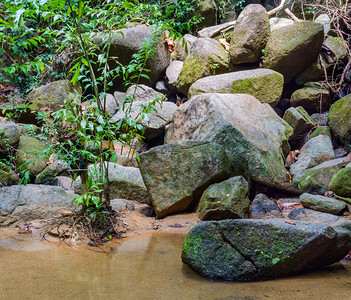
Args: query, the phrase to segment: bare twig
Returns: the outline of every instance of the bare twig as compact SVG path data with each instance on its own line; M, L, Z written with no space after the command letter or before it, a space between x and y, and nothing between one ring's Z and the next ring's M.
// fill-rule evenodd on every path
M284 8L284 7L286 0L282 0L280 4L275 8L271 10L267 13L269 17L270 16L271 16L275 14Z

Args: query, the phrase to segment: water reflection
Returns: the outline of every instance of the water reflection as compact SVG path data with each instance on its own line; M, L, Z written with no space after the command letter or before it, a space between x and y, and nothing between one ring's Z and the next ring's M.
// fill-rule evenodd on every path
M73 248L34 241L29 237L12 237L8 234L4 236L0 232L0 299L141 299L164 299L168 300L187 299L236 299L241 300L274 299L335 299L339 297L350 300L351 290L351 264L347 262L342 262L326 268L320 271L272 281L249 283L211 281L203 278L182 263L180 257L182 245L185 235L164 233L145 234L123 241L120 245L111 243L104 249L109 255L98 249L85 246Z

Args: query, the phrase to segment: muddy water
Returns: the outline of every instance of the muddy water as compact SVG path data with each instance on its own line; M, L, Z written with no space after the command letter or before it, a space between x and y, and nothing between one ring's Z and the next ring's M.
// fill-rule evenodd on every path
M230 300L287 299L351 299L351 263L346 261L330 266L322 270L293 277L271 281L250 283L222 282L206 280L195 273L186 265L181 262L180 255L185 234L155 233L145 234L123 240L121 244L110 244L104 249L111 254L102 253L97 249L86 246L70 247L63 244L43 243L28 236L16 235L1 228L0 237L0 299L120 299L164 299L168 300L187 299L226 299Z

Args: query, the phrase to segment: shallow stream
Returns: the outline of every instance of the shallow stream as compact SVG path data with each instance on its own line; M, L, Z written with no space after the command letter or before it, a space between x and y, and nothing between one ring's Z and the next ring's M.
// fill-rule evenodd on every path
M83 245L72 247L62 244L42 242L30 236L14 234L12 230L0 228L0 300L12 299L116 299L120 300L139 299L183 300L200 299L226 299L230 300L287 299L351 299L351 261L343 261L321 270L292 277L269 281L245 283L216 281L211 281L203 278L191 270L188 266L183 264L180 258L181 250L185 234L169 233L147 233L122 240L120 244L112 242L104 247L105 251L111 254L106 254L99 249Z

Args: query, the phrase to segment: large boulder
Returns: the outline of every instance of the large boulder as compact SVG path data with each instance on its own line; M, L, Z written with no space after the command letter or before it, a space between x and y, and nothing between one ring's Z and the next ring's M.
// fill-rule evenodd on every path
M118 198L137 201L141 203L150 204L150 200L149 195L144 183L139 169L134 167L127 167L121 166L115 163L108 163L108 174L110 193L110 199ZM76 194L81 194L81 179L78 177L74 183L74 190ZM99 164L95 165L90 165L88 168L90 172L93 172L93 179L98 180L96 173L93 169L99 168Z
M72 201L76 195L66 192L63 188L54 186L36 185L29 184L25 186L18 185L0 188L0 225L7 226L16 222L24 222L35 219L42 218L51 217L58 214L65 210L73 210L77 205Z
M345 256L351 248L351 231L338 227L333 228L327 225L319 225L301 221L296 221L292 224L280 219L271 219L269 220L236 220L212 221L204 222L194 227L188 234L184 242L182 253L182 260L203 276L211 278L219 278L229 280L252 280L278 278L317 268L337 262Z
M329 185L331 191L332 190L336 194L343 197L351 198L351 163L350 163L346 165L346 167L337 172L333 177Z
M189 141L179 144L170 144L156 147L146 152L140 153L140 160L139 164L141 173L151 198L152 204L158 217L164 217L169 214L184 211L194 202L198 201L203 191L211 184L228 178L231 172L231 164L227 155L221 146L210 142L194 141Z
M190 98L196 95L206 93L216 93L233 94L237 93L248 94L253 96L262 103L267 103L274 107L279 102L283 89L284 79L282 75L272 70L259 68L258 69L234 72L206 77L198 80L194 83L191 86L188 93L188 97Z
M305 193L301 195L300 196L300 202L304 207L312 209L318 211L331 214L338 214L343 210L346 208L346 203L342 201L332 198L319 195L316 195Z
M163 33L160 33L158 29L144 25L137 25L137 26L121 29L113 33L110 43L110 57L118 57L119 64L128 65L132 59L133 54L137 53L145 43L153 48L155 51L151 57L147 61L145 68L151 70L146 74L150 77L150 81L145 79L145 84L149 85L153 85L166 69L170 62L170 53L167 45L164 41ZM108 34L100 34L94 37L93 41L98 47L102 48L109 42L109 38ZM115 66L112 60L111 61L110 69L114 68ZM155 39L156 43L151 45L149 45L151 40ZM115 81L118 85L118 80Z
M34 89L28 94L27 98L31 103L29 108L33 111L39 111L44 108L54 111L61 109L64 104L65 100L72 102L79 103L80 101L80 96L82 92L80 85L74 85L68 80L59 80L47 84L43 86Z
M285 121L278 117L272 108L266 104L262 104L252 96L241 94L221 94L212 93L197 95L181 106L174 115L173 120L166 132L165 143L182 142L188 140L210 140L223 146L229 155L235 168L239 170L244 174L256 181L271 186L280 188L287 187L286 176L286 170L284 166L284 156L289 152L288 138L292 133L292 129Z
M229 53L230 53L230 59L233 64L250 63L256 62L260 60L262 55L262 51L265 47L270 34L270 24L268 15L266 10L261 4L251 4L246 6L239 16L234 27L233 36L230 43L231 45Z
M190 53L184 61L183 69L181 71L176 84L178 90L185 95L187 96L188 90L193 83L200 78L212 75L224 73L229 70L229 55L220 43L214 39L208 38L198 38L193 44L191 48Z
M21 168L29 170L31 176L35 176L39 174L46 166L46 162L48 161L48 157L44 154L47 147L45 143L35 138L27 136L21 136L16 156L16 164L17 168Z
M333 136L339 140L346 146L350 148L351 142L351 93L335 102L331 107L329 111L328 118L328 122Z
M269 68L283 74L286 84L290 81L299 73L304 70L307 66L311 64L318 55L321 49L324 38L323 26L321 24L309 21L303 21L279 29L272 32L265 49L263 61L263 68Z
M248 197L249 191L249 183L241 176L235 176L237 177L232 177L222 182L214 184L207 188L202 195L197 210L200 220L220 220L227 219L248 218L249 208L250 202Z
M152 111L148 114L146 119L142 119L142 115L141 113L148 104L150 102L144 101L137 101L132 103L130 108L130 112L126 113L125 112L130 104L127 104L125 110L120 109L110 120L111 123L115 123L122 119L127 115L133 120L136 121L140 120L140 124L145 127L144 137L149 140L155 138L159 136L165 132L165 127L172 121L173 115L177 109L177 105L171 102L163 102L162 104L158 103L154 106L156 111Z

